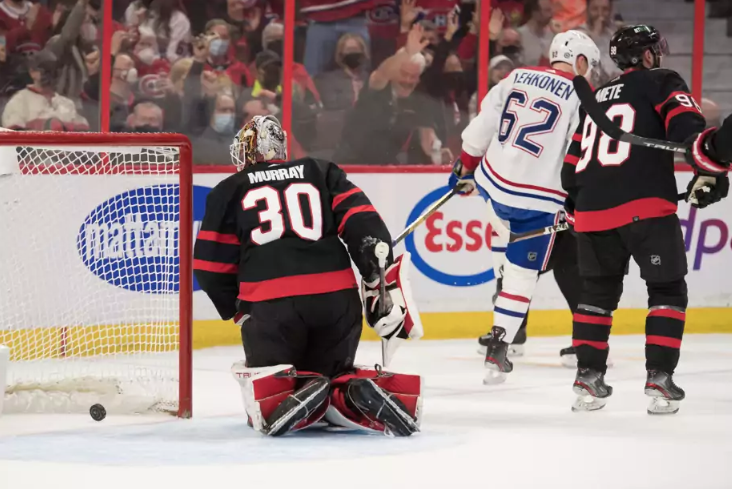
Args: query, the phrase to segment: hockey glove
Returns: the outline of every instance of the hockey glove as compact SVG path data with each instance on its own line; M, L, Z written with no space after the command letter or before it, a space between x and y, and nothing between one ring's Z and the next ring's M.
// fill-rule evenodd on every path
M457 193L464 196L471 195L476 191L476 187L474 175L472 171L465 169L461 159L459 157L455 162L449 178L448 185L451 188L458 188Z
M386 290L385 310L382 312L380 305L380 280L378 276L368 281L362 280L362 299L364 304L365 318L369 326L373 328L380 337L388 339L394 336L417 339L423 335L422 326L416 306L412 298L411 289L407 275L410 262L410 254L406 252L398 257L392 265L388 267L385 274Z
M715 177L711 176L694 175L687 188L687 196L686 201L696 208L704 208L710 205L718 202L727 197L729 190L729 179L726 173Z
M705 176L715 176L727 172L730 166L730 161L724 161L720 158L711 142L717 128L709 128L701 133L691 136L686 142L689 146L685 154L686 162L693 167L696 173Z

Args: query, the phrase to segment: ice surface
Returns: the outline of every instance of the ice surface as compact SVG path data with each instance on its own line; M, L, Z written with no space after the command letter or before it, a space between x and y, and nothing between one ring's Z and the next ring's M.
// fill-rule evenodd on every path
M643 337L621 336L610 339L615 366L606 377L616 391L604 410L592 413L571 413L573 371L559 366L558 350L569 343L566 338L530 338L526 357L517 360L515 369L504 386L482 386L483 368L475 341L440 341L407 343L397 353L391 369L425 375L423 433L408 439L344 433L304 432L277 439L263 438L246 427L237 384L230 378L229 366L241 357L241 348L216 348L194 352L194 419L180 420L166 416L111 416L99 423L86 416L56 415L17 415L0 417L0 489L34 488L73 489L123 489L318 488L420 489L424 487L505 489L522 488L668 488L699 489L732 488L732 335L690 335L685 338L676 381L688 394L677 416L653 417L646 414L647 399L644 395ZM379 360L379 344L364 342L359 353L359 363L372 364Z

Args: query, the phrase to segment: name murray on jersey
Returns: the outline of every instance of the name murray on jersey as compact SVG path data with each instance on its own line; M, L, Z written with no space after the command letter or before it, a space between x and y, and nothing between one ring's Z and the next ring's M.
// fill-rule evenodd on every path
M253 172L248 174L249 181L252 184L275 180L279 181L291 179L304 179L304 165L298 165L290 168L285 168L273 169L262 171Z
M569 100L574 93L574 89L571 84L551 74L547 74L527 71L520 71L514 75L514 83L532 86L548 91L565 100Z

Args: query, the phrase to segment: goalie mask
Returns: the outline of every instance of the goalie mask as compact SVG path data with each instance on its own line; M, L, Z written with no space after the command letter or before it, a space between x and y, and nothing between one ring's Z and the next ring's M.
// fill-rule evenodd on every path
M277 119L273 115L256 116L239 131L230 147L232 161L239 171L257 163L273 160L287 160L287 144L286 135Z

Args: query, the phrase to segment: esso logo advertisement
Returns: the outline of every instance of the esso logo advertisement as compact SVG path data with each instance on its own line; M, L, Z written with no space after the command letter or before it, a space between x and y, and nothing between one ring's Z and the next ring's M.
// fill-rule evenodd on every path
M179 186L175 184L161 184L130 190L109 199L96 207L86 218L80 228L77 237L77 250L84 264L93 274L110 284L131 291L158 294L177 293L179 267L178 252L179 230Z
M77 235L77 251L84 264L93 274L110 284L131 291L158 294L177 293L179 268L178 250L179 236L179 188L177 184L164 184L133 189L118 195L100 204L86 217ZM193 186L193 197L194 237L198 232L205 210L206 197L211 189L207 187ZM200 289L194 278L194 291Z
M412 254L412 262L419 271L430 279L443 285L462 287L479 285L493 280L495 276L492 266L491 253L491 241L496 236L487 220L484 200L478 197L455 197L434 213L405 240L406 249ZM450 187L441 187L429 193L418 202L407 219L407 225L413 222L433 203L449 191Z

